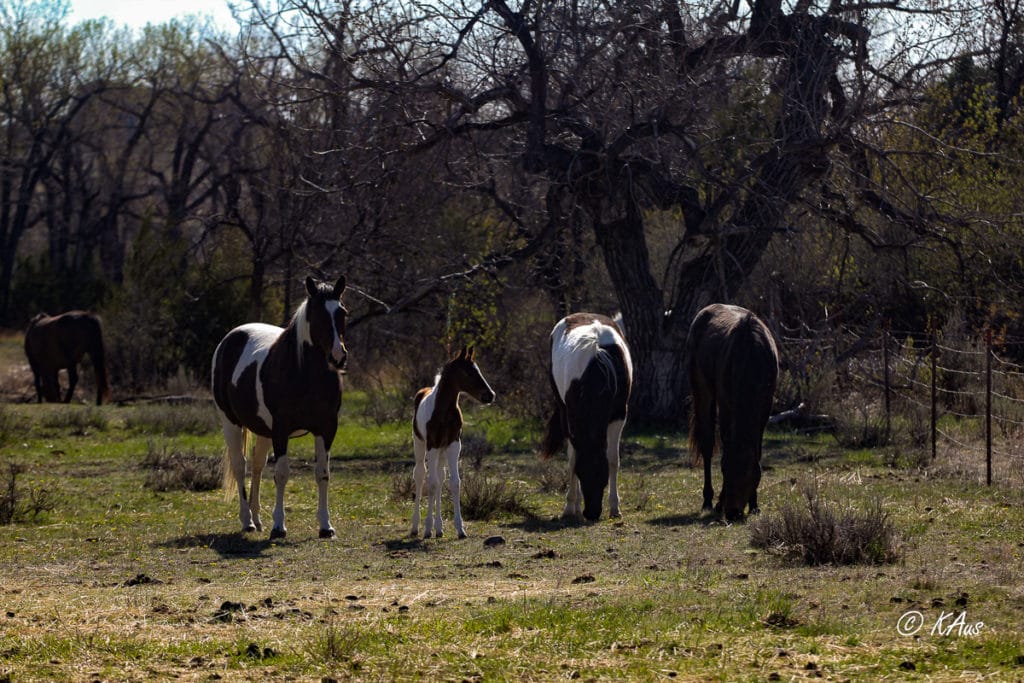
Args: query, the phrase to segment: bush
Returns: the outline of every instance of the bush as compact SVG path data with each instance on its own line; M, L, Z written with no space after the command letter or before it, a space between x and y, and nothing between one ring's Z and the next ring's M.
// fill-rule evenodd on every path
M142 466L149 470L145 483L145 487L161 492L178 490L195 491L211 491L221 488L223 481L222 463L219 457L199 455L193 451L186 453L178 451L168 453L165 447L158 451L151 443L147 456L143 461Z
M512 482L504 478L487 476L477 471L475 471L462 478L460 498L462 514L468 520L489 520L500 514L532 516L533 512L527 504L522 486L517 482Z
M786 504L778 515L767 514L750 522L751 544L755 547L778 551L795 558L810 566L829 564L839 565L862 564L883 564L895 562L899 558L896 533L880 502L876 501L868 511L847 510L839 511L821 499L816 490L808 489L805 493L806 506Z
M13 464L2 464L0 468L0 524L5 525L28 521L37 519L42 513L52 511L56 506L56 496L51 490L39 487L31 488L26 491L17 485L17 477L25 471L23 466Z

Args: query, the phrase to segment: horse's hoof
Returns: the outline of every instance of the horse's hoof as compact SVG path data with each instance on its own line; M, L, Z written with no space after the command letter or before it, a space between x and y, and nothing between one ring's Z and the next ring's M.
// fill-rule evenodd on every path
M620 519L623 517L622 516L621 512L617 510L612 510L614 511L610 511L609 516L610 519Z
M324 539L331 539L335 537L335 531L332 527L327 529L321 529L319 532L319 538Z
M279 529L275 527L271 530L270 535L270 540L274 540L284 538L285 538L288 532L284 529Z
M249 533L258 531L258 529L254 524L250 524L246 526L243 526L242 531L244 533Z
M463 531L459 531L457 535L458 539L463 539L467 538L467 534Z

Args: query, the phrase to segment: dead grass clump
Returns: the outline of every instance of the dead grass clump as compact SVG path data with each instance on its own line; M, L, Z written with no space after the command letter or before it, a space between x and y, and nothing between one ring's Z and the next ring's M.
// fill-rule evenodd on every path
M158 450L151 444L148 452L142 463L143 468L148 470L145 487L161 492L181 490L190 491L211 491L220 488L223 482L223 476L221 459L217 457L198 455L194 450L187 453L179 451L169 452L165 447Z
M25 471L25 467L12 463L0 465L0 525L6 525L36 520L42 513L53 511L56 506L56 496L52 490L40 487L35 487L27 489L18 485L17 477Z
M820 498L815 490L805 490L805 506L786 504L779 514L766 514L750 522L751 544L755 547L779 551L810 566L824 565L879 564L894 563L899 557L897 535L887 514L882 508L881 502L877 501L866 511L850 509L839 510Z
M392 475L390 490L390 499L394 502L405 502L414 500L415 494L415 489L413 477L408 472L399 472Z
M554 493L563 494L568 490L569 478L568 468L565 460L558 458L540 459L535 468L535 477L538 483L538 490L542 493Z
M174 436L183 434L202 435L218 432L221 428L216 413L210 404L205 402L187 402L176 404L171 403L155 404L136 407L127 414L125 422L129 429L147 434L159 434L167 436Z
M460 498L462 514L466 519L477 520L489 520L500 514L532 516L533 512L527 503L525 493L519 483L504 478L488 476L475 471L462 478Z

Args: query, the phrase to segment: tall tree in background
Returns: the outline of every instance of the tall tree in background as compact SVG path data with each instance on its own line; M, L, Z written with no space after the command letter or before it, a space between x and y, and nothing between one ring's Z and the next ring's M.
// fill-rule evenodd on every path
M941 216L913 187L895 199L878 180L885 153L875 155L872 127L882 115L904 104L918 83L962 45L963 33L952 33L941 55L927 54L938 44L918 25L881 43L872 43L870 25L899 21L898 10L806 1L754 0L748 6L657 1L626 3L489 0L485 2L387 3L356 9L350 4L329 13L311 11L306 3L285 6L309 23L311 35L334 36L339 27L359 27L363 41L343 44L324 38L325 64L346 64L345 79L321 70L319 76L367 99L370 92L388 100L393 151L443 159L449 183L480 194L482 187L513 226L505 253L493 255L492 263L538 253L543 245L573 242L560 236L580 225L587 226L620 303L636 366L635 412L641 419L675 421L683 418L686 381L682 350L690 319L707 302L734 300L775 234L792 229L800 213L838 222L865 205L880 219L925 232ZM667 254L650 254L648 232L652 212L673 212L679 227ZM960 31L955 10L933 3L912 9L939 18L928 30ZM531 186L524 196L513 177Z

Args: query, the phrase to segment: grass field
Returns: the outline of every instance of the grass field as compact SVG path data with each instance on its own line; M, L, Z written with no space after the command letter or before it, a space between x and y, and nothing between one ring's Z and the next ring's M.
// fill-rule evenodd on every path
M486 520L467 520L468 539L409 539L411 440L405 422L381 425L360 417L360 395L347 400L332 460L331 508L337 539L318 540L310 437L292 441L292 476L287 492L289 536L271 544L267 533L239 534L236 503L219 491L159 490L151 484L155 460L220 458L221 440L208 404L115 406L0 404L0 468L18 467L16 497L37 514L0 528L0 681L237 680L698 680L702 681L829 680L1024 680L1024 498L1019 487L990 487L944 474L948 467L892 467L903 460L889 451L840 451L832 438L769 433L761 493L763 515L772 515L810 485L835 506L863 509L880 503L899 533L899 559L895 564L808 567L750 545L750 524L715 524L699 517L701 474L688 465L682 434L627 433L620 486L624 518L586 525L561 523L562 494L551 489L562 467L542 464L534 457L535 427L503 418L499 407L469 409L463 475L515 490L521 509ZM268 521L275 486L268 470L264 487L264 522ZM485 546L490 536L502 536L504 544Z

